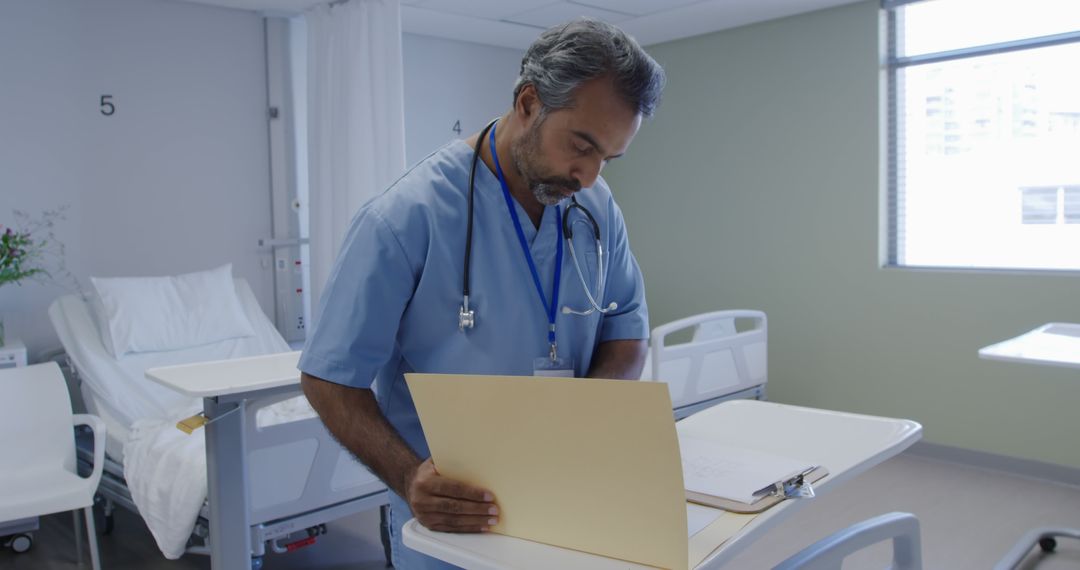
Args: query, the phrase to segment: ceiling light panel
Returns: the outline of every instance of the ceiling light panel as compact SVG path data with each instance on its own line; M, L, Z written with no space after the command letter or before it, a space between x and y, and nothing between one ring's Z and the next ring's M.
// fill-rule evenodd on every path
M491 45L523 50L529 46L539 33L538 28L503 21L489 20L444 12L438 12L415 6L402 5L401 10L403 32Z
M420 6L426 9L439 12L443 12L474 17L483 19L498 20L504 19L511 15L536 9L551 4L554 0L421 0Z
M503 18L507 21L544 28L550 27L583 16L590 17L611 23L617 23L632 18L633 16L623 13L570 2L557 2L543 7L516 14Z
M576 3L638 16L656 13L704 1L702 0L574 0Z

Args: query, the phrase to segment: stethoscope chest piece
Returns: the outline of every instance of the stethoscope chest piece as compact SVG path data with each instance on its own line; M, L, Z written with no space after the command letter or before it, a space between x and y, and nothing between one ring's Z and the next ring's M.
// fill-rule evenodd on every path
M459 329L463 331L467 329L471 329L475 327L475 311L469 308L467 295L465 296L462 305L459 310Z

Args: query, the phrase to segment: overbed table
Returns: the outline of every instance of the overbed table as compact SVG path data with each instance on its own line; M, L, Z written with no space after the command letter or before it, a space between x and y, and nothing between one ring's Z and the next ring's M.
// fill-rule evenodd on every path
M1080 324L1055 322L1046 324L1014 338L978 350L979 358L1019 363L1045 365L1080 369ZM1080 539L1080 529L1045 527L1031 530L1019 540L995 567L995 570L1011 570L1017 567L1035 545L1039 544L1045 551L1052 551L1056 546L1055 537L1070 537Z
M800 458L826 467L830 474L813 485L818 494L825 493L909 447L921 437L922 427L914 421L861 415L749 400L723 402L676 423L679 433L715 441ZM404 524L403 539L407 547L471 570L564 568L599 570L649 567L497 534L454 534L431 531L413 519ZM730 561L768 531L802 507L806 500L787 500L760 514L711 553L697 568L717 568Z
M210 520L210 553L213 570L235 570L261 567L264 542L315 525L387 503L385 486L372 476L370 483L354 494L352 489L316 489L314 492L348 494L341 502L297 513L283 511L275 506L261 507L252 501L252 486L257 483L249 469L249 456L275 444L250 427L254 419L249 407L252 402L274 397L284 397L299 393L300 373L297 368L300 352L284 353L149 369L145 374L148 379L191 397L203 399L205 416L210 420L205 429ZM333 442L320 422L316 421L300 433L300 437L319 438L322 445ZM335 467L322 459L334 453L328 449L319 449L314 460L325 467Z

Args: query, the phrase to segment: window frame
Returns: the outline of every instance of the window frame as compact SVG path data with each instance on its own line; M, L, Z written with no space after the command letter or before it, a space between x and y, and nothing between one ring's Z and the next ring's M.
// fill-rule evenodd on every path
M884 84L886 99L884 120L886 144L885 169L885 235L883 268L982 273L1017 273L1080 274L1080 268L1034 268L999 266L976 267L960 266L923 266L898 262L903 258L902 227L905 214L900 194L900 178L902 174L899 156L899 127L901 86L900 72L909 67L1068 44L1080 43L1080 30L928 53L912 56L900 56L901 7L929 0L879 0L884 17Z

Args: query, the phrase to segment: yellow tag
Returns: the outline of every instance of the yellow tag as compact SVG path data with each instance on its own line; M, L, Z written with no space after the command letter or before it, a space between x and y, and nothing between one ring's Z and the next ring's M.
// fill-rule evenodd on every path
M195 415L180 421L175 425L178 429L190 435L197 429L205 425L208 421L205 416L198 414L200 415Z

